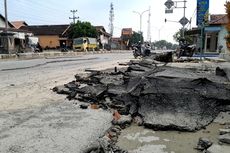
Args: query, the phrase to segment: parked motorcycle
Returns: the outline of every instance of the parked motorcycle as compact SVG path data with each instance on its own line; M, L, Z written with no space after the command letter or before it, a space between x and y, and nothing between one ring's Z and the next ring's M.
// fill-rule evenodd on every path
M133 47L133 55L135 58L139 57L143 57L150 56L151 50L151 49L150 45L146 44L137 43L139 44L134 44Z
M181 56L192 57L195 52L196 48L196 45L193 44L193 45L188 44L186 41L182 41L181 43L180 41L179 48L179 53L177 53L177 57L180 58Z

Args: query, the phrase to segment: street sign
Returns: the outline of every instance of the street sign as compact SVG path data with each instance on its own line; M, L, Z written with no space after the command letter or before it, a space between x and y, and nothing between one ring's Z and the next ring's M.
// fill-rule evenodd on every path
M184 26L189 23L189 20L185 17L181 18L182 19L178 22L183 26Z
M163 4L168 8L166 9L171 9L172 7L173 5L174 7L174 2L172 0L168 0Z
M165 12L167 14L173 13L173 9L166 9Z
M195 23L199 26L202 25L203 21L204 23L205 18L208 14L209 10L209 0L197 0L197 23Z

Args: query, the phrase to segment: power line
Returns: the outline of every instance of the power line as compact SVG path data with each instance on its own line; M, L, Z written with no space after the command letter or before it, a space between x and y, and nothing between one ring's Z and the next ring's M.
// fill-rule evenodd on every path
M23 13L29 15L29 13L27 12L31 11L31 6L34 4L24 3L20 3L17 5L12 5L14 6L9 8L11 8L11 12L15 12L15 11ZM37 5L39 6L33 7L33 11L37 10L36 11L44 12L44 8L45 9L53 15L51 16L57 16L57 17L59 16L55 14L58 12L60 12L60 9L59 11L55 11L52 9L46 8L48 7L44 7L41 5Z
M49 18L47 15L48 14L41 16L43 15L37 15L34 13L33 15L26 12L32 11L31 10L32 5L35 5L30 1L25 1L28 3L18 3L18 4L14 2L12 5L12 2L10 7L9 8L9 14L10 18L12 13L13 18L19 18L21 21L23 17L24 18L23 20L26 20L33 22L33 24L36 23L47 22L49 23L53 21L58 22L56 21L60 20L60 15L57 15L57 12L52 9L50 9L47 7L43 7L43 5L36 5L37 6L32 9L34 9L33 12L39 11L44 12L46 12L47 11L43 11L46 9L48 10L47 13L49 13L51 14ZM13 8L12 6L13 5ZM55 13L52 13L53 12Z
M34 0L36 1L30 0L26 1L26 2L24 1L23 3L18 0L17 0L18 2L18 4L28 5L30 10L33 5L33 9L37 7L38 8L42 9L46 9L50 11L52 10L53 11L57 12L61 11L61 9L57 9L57 7L49 7L52 6L56 6L53 4L56 4L56 0L55 3L53 3L50 1L46 1L46 3L40 3L40 1ZM12 3L15 4L15 3L16 2ZM52 3L47 3L50 2Z

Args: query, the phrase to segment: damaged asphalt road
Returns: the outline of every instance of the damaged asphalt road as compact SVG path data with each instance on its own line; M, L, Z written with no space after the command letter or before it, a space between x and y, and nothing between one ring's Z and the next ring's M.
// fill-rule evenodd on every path
M230 86L228 83L228 75L216 75L216 69L188 69L168 67L154 60L157 58L153 57L139 61L130 61L127 69L122 69L117 72L109 71L105 72L99 71L93 71L86 76L75 75L76 80L61 87L54 88L54 90L60 94L68 94L67 99L75 99L92 104L98 104L100 107L105 109L110 108L117 109L120 114L125 115L129 114L133 117L138 116L142 117L145 126L157 130L168 130L195 131L204 128L213 121L216 117L225 107L225 106L230 104ZM76 84L78 85L73 88L67 87ZM84 83L84 87L80 86Z

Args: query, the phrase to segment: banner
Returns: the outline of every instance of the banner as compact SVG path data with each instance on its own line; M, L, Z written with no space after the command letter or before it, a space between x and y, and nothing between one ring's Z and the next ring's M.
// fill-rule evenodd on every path
M202 24L205 20L206 17L207 19L209 12L209 0L197 0L197 24L198 26L202 25Z

